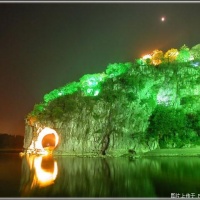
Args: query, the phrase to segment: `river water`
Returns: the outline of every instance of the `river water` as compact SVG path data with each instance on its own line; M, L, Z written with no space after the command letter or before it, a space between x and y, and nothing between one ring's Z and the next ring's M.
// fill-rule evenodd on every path
M124 158L90 158L72 157L58 156L54 157L50 156L26 156L20 157L19 154L9 154L0 153L0 197L166 197L171 198L171 195L181 195L178 197L183 197L186 195L192 195L197 198L200 193L200 158L196 157L158 157L134 159Z

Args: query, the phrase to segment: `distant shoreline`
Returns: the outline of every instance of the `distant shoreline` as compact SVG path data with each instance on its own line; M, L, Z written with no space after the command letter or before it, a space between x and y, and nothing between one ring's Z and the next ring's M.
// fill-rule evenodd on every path
M19 153L23 151L23 149L0 149L0 153Z

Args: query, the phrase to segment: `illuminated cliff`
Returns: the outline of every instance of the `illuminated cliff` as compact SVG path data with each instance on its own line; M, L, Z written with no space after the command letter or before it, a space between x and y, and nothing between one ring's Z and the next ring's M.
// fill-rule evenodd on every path
M200 45L197 45L190 49L185 45L179 49L169 49L165 54L160 50L155 50L151 53L133 62L109 64L104 73L83 75L78 82L73 82L52 91L44 96L44 102L35 105L33 111L28 114L26 120L26 131L24 145L25 149L31 151L39 150L45 154L52 151L56 154L79 155L95 154L93 155L120 155L149 151L161 147L177 147L194 144L194 141L198 141L199 137L198 127L200 123L200 75ZM54 138L54 142L43 137L51 133ZM48 130L45 135L44 130Z

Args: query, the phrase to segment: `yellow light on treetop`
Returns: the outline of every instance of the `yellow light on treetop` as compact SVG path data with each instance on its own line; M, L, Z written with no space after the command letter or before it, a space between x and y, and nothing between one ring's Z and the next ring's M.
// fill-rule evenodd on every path
M149 54L145 55L141 58L146 59L151 59L152 56Z

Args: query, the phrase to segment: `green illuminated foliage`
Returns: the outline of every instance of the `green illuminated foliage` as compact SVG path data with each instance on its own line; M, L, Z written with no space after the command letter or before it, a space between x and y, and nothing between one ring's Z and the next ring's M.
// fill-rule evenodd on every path
M136 58L136 63L139 65L145 65L146 64L144 60L141 58L137 59Z
M58 89L56 89L45 95L44 96L44 101L47 103L54 100L59 97L65 95L72 94L77 91L78 91L79 87L80 84L77 82L73 82L71 83L70 83L66 85L65 86Z
M31 115L28 116L39 116L45 109L45 105L42 103L38 104L35 104L34 107L33 111L32 109Z
M182 108L186 111L184 112L190 113L194 111L199 109L200 107L200 95L191 95L192 93L191 91L187 96L185 95L181 98L181 102Z
M152 135L153 137L157 137L159 138L159 142L163 145L167 143L169 139L174 138L174 141L178 135L179 138L184 137L184 136L187 132L188 129L187 124L187 119L185 113L181 110L176 110L170 107L162 106L157 106L157 107L150 118L150 124L148 128L148 134ZM178 145L182 145L184 144L184 140L183 143Z
M104 82L106 78L106 75L104 73L100 73L98 74L87 74L85 75L81 78L80 79L81 90L82 90L85 96L96 96L100 93L101 89L101 85L103 81Z
M118 63L110 64L107 66L106 73L110 79L111 78L116 77L125 73L131 68L132 64L128 62L126 63Z
M103 74L99 73L100 74L87 74L80 78L80 83L82 88L95 87L99 84L105 80L106 76L103 72Z
M193 46L195 47L192 47L190 51L191 55L194 59L195 60L200 60L200 44L197 45Z
M199 110L194 113L189 113L185 116L187 116L187 123L189 128L194 130L197 134L199 137L200 135L200 112Z
M172 99L173 95L173 91L172 91L169 89L167 89L161 88L158 93L157 96L157 103L160 104L169 105Z
M34 106L34 110L38 110L36 111L41 112L44 110L44 105L42 104L37 104Z
M70 83L61 88L61 91L62 95L73 94L73 93L78 91L80 87L80 83L78 82L73 82L71 83Z
M191 56L189 48L185 45L184 45L180 48L179 53L177 57L177 61L180 62L186 62L190 61Z
M145 57L138 59L133 63L119 63L109 64L104 73L91 74L87 74L80 78L78 82L73 82L52 91L44 95L44 102L40 104L36 104L33 110L28 116L32 121L40 119L53 121L58 120L62 121L79 120L83 118L90 124L90 120L95 127L102 126L101 134L106 134L110 136L112 134L125 135L127 140L134 138L136 133L141 136L147 134L147 137L157 138L161 147L169 147L169 142L172 147L180 147L187 143L196 140L200 137L200 114L199 110L200 106L200 68L196 61L200 60L200 45L196 45L190 50L185 44L179 51L176 49L170 49L165 54L160 50L154 50L152 54L149 54ZM90 113L93 118L86 119L86 113ZM94 124L98 121L98 125ZM191 61L192 57L195 60ZM84 113L84 118L81 114Z
M47 104L50 100L51 101L57 98L58 96L59 98L59 93L61 92L57 89L55 89L49 93L45 95L44 96L44 100Z

